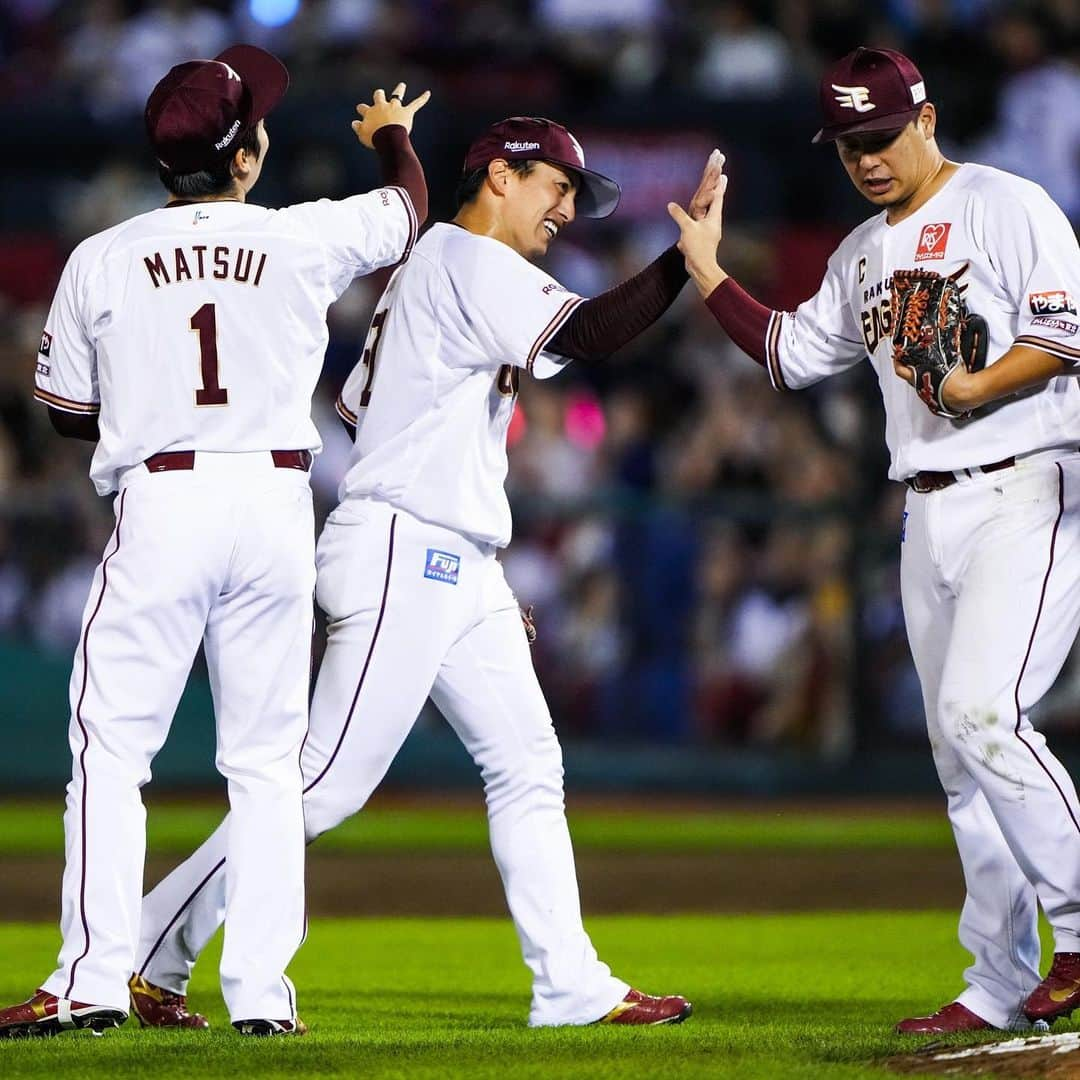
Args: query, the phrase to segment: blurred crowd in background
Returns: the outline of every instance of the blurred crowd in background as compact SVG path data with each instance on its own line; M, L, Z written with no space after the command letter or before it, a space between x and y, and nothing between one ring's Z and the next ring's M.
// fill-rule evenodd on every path
M471 133L509 113L549 115L573 127L593 165L623 182L624 203L610 222L576 224L553 246L547 268L569 288L592 296L636 271L676 237L664 208L669 197L685 201L713 144L726 150L731 175L722 262L763 301L788 310L815 291L831 249L867 212L828 148L814 148L817 78L824 64L859 44L903 48L923 69L947 156L1000 166L1038 181L1080 225L1080 7L1072 0L1031 4L985 0L725 0L244 0L198 3L191 0L6 0L0 12L0 135L7 149L0 200L0 633L70 654L93 570L112 527L111 501L95 497L86 475L90 447L55 437L32 394L34 356L53 287L68 251L83 237L164 201L140 126L146 94L172 64L247 40L281 54L293 73L291 94L270 121L270 162L254 198L269 205L366 189L376 182L372 162L347 131L353 104L401 78L435 96L418 120L414 140L427 169L435 218L449 216L458 163ZM739 746L796 747L827 758L923 735L921 699L904 638L896 569L904 488L889 481L876 379L868 363L799 395L776 395L761 370L733 347L689 286L668 317L607 365L523 385L511 438L510 488L517 525L504 565L522 605L534 605L540 635L534 655L560 731L573 735ZM331 345L314 409L326 446L312 474L323 513L331 506L350 448L331 405L359 351L383 278L357 281L331 312ZM1046 710L1045 722L1080 729L1080 664L1070 664Z

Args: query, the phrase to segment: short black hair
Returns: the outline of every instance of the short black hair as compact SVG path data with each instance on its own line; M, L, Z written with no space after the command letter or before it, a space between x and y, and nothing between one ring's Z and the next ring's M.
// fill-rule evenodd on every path
M485 165L461 177L455 192L455 203L458 210L475 199L487 175L489 165ZM538 159L527 160L508 160L507 164L512 171L522 176L530 175Z
M171 194L184 198L192 198L220 195L232 189L235 179L232 169L232 161L236 151L242 149L257 160L260 154L260 148L257 125L249 125L237 134L231 152L212 168L191 173L176 172L159 163L159 177L166 188Z

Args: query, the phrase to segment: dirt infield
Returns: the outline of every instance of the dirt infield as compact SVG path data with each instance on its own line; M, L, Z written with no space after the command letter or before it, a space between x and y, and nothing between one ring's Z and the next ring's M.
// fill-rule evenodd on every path
M593 914L672 912L781 912L814 910L959 909L964 894L958 861L951 851L831 850L816 852L724 852L713 854L581 852L577 860L584 909ZM308 909L313 916L376 915L457 916L505 914L505 902L493 860L487 854L321 854L314 848L308 853ZM54 856L25 856L4 858L5 918L30 921L57 920L62 861ZM173 867L174 859L150 859L146 881L152 885Z

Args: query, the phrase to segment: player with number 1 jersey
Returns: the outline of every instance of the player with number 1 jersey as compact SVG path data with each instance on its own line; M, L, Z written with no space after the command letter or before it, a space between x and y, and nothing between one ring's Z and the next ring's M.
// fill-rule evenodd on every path
M426 207L426 185L408 139L413 114L427 97L402 105L403 83L388 102L380 89L353 129L395 183L367 194L270 210L247 203L270 147L264 119L289 85L285 66L262 49L238 44L214 59L178 64L157 84L146 105L146 127L168 203L83 241L67 262L42 336L34 391L60 434L97 442L90 473L99 494L115 493L116 526L91 586L70 684L72 769L65 819L66 847L59 966L28 1001L0 1010L0 1037L49 1034L70 1028L104 1029L126 1020L130 1000L144 1024L167 1014L174 1026L205 1026L170 989L132 978L139 929L145 837L140 788L148 781L197 651L204 647L215 704L218 768L227 781L231 808L221 984L233 1025L244 1035L301 1034L294 989L284 970L305 933L301 748L306 734L314 577L314 523L308 471L320 440L308 414L327 342L326 311L354 278L407 258Z

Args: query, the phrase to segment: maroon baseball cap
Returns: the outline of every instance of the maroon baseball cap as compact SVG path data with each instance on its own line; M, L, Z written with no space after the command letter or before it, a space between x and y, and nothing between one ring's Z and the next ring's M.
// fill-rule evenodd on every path
M823 126L811 142L817 143L831 141L850 134L901 129L917 116L926 98L925 84L919 70L909 58L894 50L859 47L829 67L821 78L820 97Z
M213 167L230 155L237 135L266 116L282 98L289 84L288 72L283 64L270 53L252 45L233 45L212 60L193 60L175 66L159 81L148 98L145 110L146 130L155 154L162 165L178 173L190 173Z
M581 145L566 128L548 119L535 117L511 117L492 125L478 136L469 147L464 161L463 176L484 167L494 159L517 160L541 160L565 168L581 177L575 203L576 213L584 217L603 218L614 212L621 195L620 187L615 181L584 167L585 157Z

